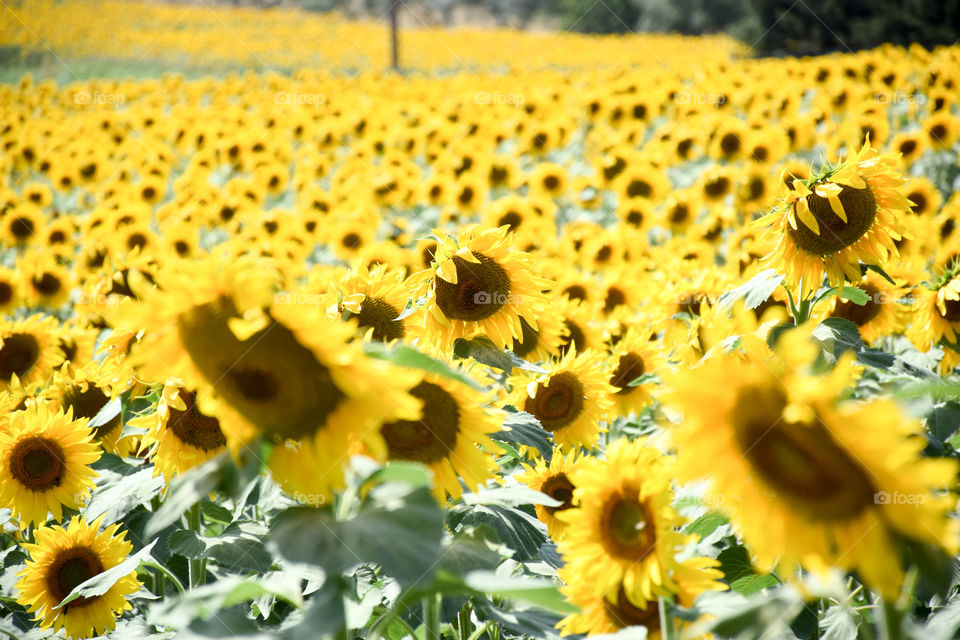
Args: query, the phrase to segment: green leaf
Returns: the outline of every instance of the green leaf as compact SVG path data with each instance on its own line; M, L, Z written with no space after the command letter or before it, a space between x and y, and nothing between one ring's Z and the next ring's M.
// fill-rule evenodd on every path
M374 488L356 516L348 521L338 521L325 511L300 507L288 509L277 516L271 526L270 543L279 554L289 561L321 566L330 573L339 573L357 564L376 563L402 586L409 586L429 578L433 571L440 551L443 528L443 515L428 488L404 486L399 491L396 482Z
M398 366L402 367L419 369L458 381L475 389L479 389L477 382L468 376L444 362L433 358L408 345L397 344L391 347L378 342L370 342L363 345L364 352L369 356L377 359L389 361Z
M511 354L500 348L488 338L483 336L471 339L459 338L455 340L453 349L455 357L460 359L472 358L485 365L511 373L514 365L514 359Z
M551 611L562 613L574 613L579 610L567 601L553 582L546 580L503 576L491 571L472 571L465 576L465 582L470 588L480 592L523 602Z
M282 573L272 573L262 577L245 578L238 576L227 576L214 583L192 588L183 594L161 600L151 608L148 618L154 625L184 629L196 620L205 620L219 616L222 610L264 596L272 596L283 600L297 607L303 607L303 600L299 586L299 577Z
M876 265L870 264L861 263L861 271L864 276L869 271L873 271L878 274L891 284L896 285L897 284L891 276L884 270L880 267Z
M53 610L59 609L80 597L90 597L103 595L122 578L137 570L143 560L150 558L150 552L158 541L155 540L111 569L106 570L75 587Z
M94 491L84 513L89 522L104 514L104 525L120 521L135 508L148 503L163 490L165 483L162 476L154 476L154 470L152 466L126 476L111 471L101 470L98 485Z
M506 558L513 554L506 546L496 541L496 532L488 527L464 527L451 537L446 540L438 569L448 572L451 576L463 576L472 571L481 570L493 570Z
M937 442L942 443L949 440L960 428L960 403L954 401L950 401L936 407L927 415L926 419L927 429L930 434Z
M699 596L695 602L694 614L711 616L703 626L703 630L711 631L725 638L734 638L738 640L754 640L761 637L773 637L773 631L779 628L785 629L804 609L804 601L796 590L781 587L754 594L748 598L736 592L707 592Z
M826 318L812 333L813 337L820 341L835 359L849 351L853 351L859 362L879 369L888 370L897 360L894 355L876 349L865 347L856 324L843 318Z
M848 606L837 605L829 608L825 613L820 621L820 640L845 640L858 637L859 615Z
M742 546L736 546L722 550L718 556L725 579L734 591L747 595L751 595L765 588L776 585L778 581L773 575L758 573L751 563L747 550Z
M747 309L754 309L760 306L773 293L783 280L783 276L779 274L773 269L767 269L758 273L744 284L722 295L719 302L720 306L729 309L739 300L743 300Z
M960 599L954 599L952 602L934 612L929 618L923 628L916 633L915 637L927 640L954 640L960 636Z
M684 530L686 534L696 535L703 538L712 533L720 526L728 523L729 521L725 515L716 511L709 511L686 526Z
M390 461L367 477L362 484L378 484L390 482L400 482L415 487L424 486L428 488L431 484L431 473L427 467L419 463L403 461Z
M463 493L463 502L468 505L485 504L497 504L510 507L528 504L536 504L555 507L563 504L563 503L545 494L522 485L515 485L493 488L482 488L474 493Z
M845 299L857 305L862 306L871 300L867 292L855 286L845 285L838 293L838 297Z
M110 401L103 407L96 414L88 423L88 428L93 429L104 425L108 423L112 420L120 416L122 401L120 395Z
M539 556L540 547L547 538L546 527L540 521L518 509L491 504L487 505L461 506L448 511L449 524L452 529L460 525L477 527L487 526L496 531L500 540L516 553L516 560L526 562Z
M489 435L493 439L525 446L536 448L547 462L551 461L553 450L552 435L544 429L534 415L519 410L507 404L503 409L507 412L503 430Z

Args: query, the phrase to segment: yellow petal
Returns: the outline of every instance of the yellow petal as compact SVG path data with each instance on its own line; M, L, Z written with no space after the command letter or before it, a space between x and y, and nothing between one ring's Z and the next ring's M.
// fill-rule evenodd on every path
M457 256L467 261L479 264L481 262L473 254L470 249L466 247L462 247L454 254Z
M457 284L458 280L456 266L453 260L444 260L439 266L437 270L437 275L443 280L452 284Z
M829 202L833 211L846 223L847 221L847 217L841 201L836 197L829 198Z
M797 203L797 215L804 224L816 234L820 235L819 225L814 215L810 211L806 199L805 199Z

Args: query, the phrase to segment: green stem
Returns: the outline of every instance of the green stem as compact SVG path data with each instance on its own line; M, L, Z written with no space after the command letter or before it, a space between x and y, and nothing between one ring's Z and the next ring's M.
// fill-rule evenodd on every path
M878 609L882 621L881 632L880 636L881 640L901 640L901 614L897 609L894 603L881 598L881 605Z
M666 599L662 598L658 599L661 632L663 640L677 640L678 636L676 626L672 615L668 608Z
M467 640L478 640L483 635L487 632L490 627L491 623L489 621L485 622L472 633Z
M191 587L203 585L205 581L205 559L201 558L191 558L188 565L189 569L189 581ZM201 504L198 502L189 508L186 513L187 522L188 528L196 532L199 536L203 537Z
M174 573L157 562L149 561L142 561L142 565L152 568L157 571L159 575L157 577L159 581L158 584L163 584L163 580L167 579L171 581L180 593L184 593L185 590L183 585Z
M469 640L471 637L472 627L471 618L472 606L469 599L464 605L458 614L458 625L457 627L459 640Z
M425 630L424 637L425 640L440 640L440 611L442 600L442 594L430 594L423 599L423 613Z

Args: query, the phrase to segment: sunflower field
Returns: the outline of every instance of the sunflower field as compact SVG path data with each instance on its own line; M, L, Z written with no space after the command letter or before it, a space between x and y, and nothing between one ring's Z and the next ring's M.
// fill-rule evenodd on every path
M760 58L727 36L601 36L502 29L402 30L402 73L389 71L389 34L383 23L283 9L89 0L7 0L0 15L0 408L0 636L14 638L444 640L505 640L613 635L619 639L956 640L960 631L960 47L894 47L802 58Z

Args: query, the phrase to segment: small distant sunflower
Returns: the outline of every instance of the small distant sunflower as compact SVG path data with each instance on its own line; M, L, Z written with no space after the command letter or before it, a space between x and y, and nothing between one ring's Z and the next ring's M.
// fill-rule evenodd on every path
M386 444L388 459L419 462L429 467L434 474L434 492L441 503L446 502L448 495L456 500L462 493L461 478L469 490L475 490L489 480L497 467L492 454L501 450L488 436L502 429L503 419L497 412L485 407L486 399L481 393L443 376L429 374L410 390L410 395L423 402L423 415L419 419L384 422L380 427L380 433Z
M0 267L0 313L6 315L10 314L13 309L20 305L23 301L22 287L19 274L13 270Z
M98 532L103 517L88 525L82 516L74 516L65 529L59 525L39 528L35 533L35 543L22 545L30 556L25 568L19 573L15 588L18 592L17 602L26 607L44 629L63 630L69 638L87 638L107 633L116 628L115 617L132 608L126 598L141 589L134 570L118 580L102 595L78 598L61 609L56 608L72 590L87 580L120 564L132 550L132 545L119 530L120 524L113 524Z
M832 566L855 570L867 585L890 599L897 596L903 579L898 536L945 547L954 554L960 528L947 516L953 501L939 490L956 487L956 461L920 457L927 442L917 421L906 419L893 402L879 398L868 403L836 401L857 374L852 353L841 359L827 376L810 376L806 372L819 350L802 327L780 335L775 358L742 358L733 352L709 359L695 369L678 371L668 379L666 400L683 409L683 422L669 427L677 449L678 476L684 481L708 477L708 495L725 509L755 555L757 566L767 572L779 564L783 575L794 575L799 565L816 572Z
M562 503L557 506L536 505L535 508L538 519L546 525L553 540L560 541L567 524L556 517L557 513L573 508L573 492L575 488L569 476L585 459L585 455L576 449L564 454L562 448L556 447L549 463L542 458L537 459L535 466L523 464L524 473L518 474L516 479L530 488L545 494Z
M960 345L960 274L947 278L934 290L921 286L915 288L914 293L917 297L913 307L913 320L908 334L919 350L926 351L933 345L943 340L954 345Z
M416 322L416 317L397 320L405 308L410 294L405 285L403 271L390 271L379 265L370 270L364 265L358 265L341 280L338 286L338 294L342 298L337 309L346 319L356 323L361 334L375 341L386 342L408 338L408 326Z
M861 336L867 344L873 344L882 338L902 332L907 327L910 297L901 280L896 286L874 272L870 272L858 286L867 294L868 299L865 304L859 305L839 295L831 298L829 316L847 319L857 325Z
M600 422L608 416L613 406L612 396L615 390L608 382L608 377L603 368L603 360L599 353L591 350L577 355L572 349L559 361L551 364L546 374L537 375L526 372L513 376L508 383L513 389L510 401L514 406L535 416L544 429L551 432L557 445L574 446L594 447L600 430Z
M0 323L0 390L6 389L15 374L24 385L45 381L52 373L55 366L63 361L63 353L56 343L58 325L55 318L38 313L25 319L11 322L7 321Z
M112 393L108 386L102 382L99 363L91 363L82 367L65 365L55 373L50 384L41 394L42 398L56 403L64 412L71 411L74 419L92 420L112 399ZM94 439L105 451L122 456L128 455L136 448L134 438L119 439L122 432L121 416L117 414L107 422L93 428Z
M34 243L40 238L45 222L45 218L43 214L38 208L29 206L20 206L9 210L3 216L3 238L6 244L13 246L22 246Z
M833 285L846 280L857 283L861 278L860 261L882 266L890 255L898 256L894 241L900 239L903 228L897 217L909 209L909 202L900 188L904 182L895 169L898 159L897 154L878 155L877 151L866 144L839 166L826 168L806 181L796 179L788 189L784 209L778 209L759 220L757 224L768 225L767 238L775 238L775 247L765 259L770 266L785 274L788 286L794 288L800 287L801 297L805 298L820 286L825 272Z
M141 451L148 452L154 464L154 475L161 474L169 481L176 475L201 464L226 449L226 439L217 419L202 413L197 405L195 392L185 389L171 381L164 385L155 412L129 420L129 425L149 430L142 436L140 444Z
M654 374L666 363L666 357L658 341L649 341L649 330L644 333L631 328L623 336L614 347L610 356L611 368L609 384L616 389L612 397L616 402L621 416L639 412L653 401L650 392L652 382L646 382L632 386L635 380L647 374Z
M59 521L62 517L62 507L77 508L89 495L96 472L88 466L100 458L101 453L84 419L74 420L69 410L65 413L61 410L54 413L42 403L28 403L25 409L9 415L7 429L0 431L0 504L11 509L21 528L45 522L50 512Z
M574 508L558 513L558 518L566 523L565 533L557 548L567 562L569 575L576 576L596 594L612 594L622 584L628 597L633 601L650 600L676 592L678 587L672 576L678 565L675 555L689 539L678 531L684 520L671 506L674 496L671 487L672 475L669 461L663 453L642 441L617 440L607 448L606 459L587 460L570 473L574 487Z
M509 347L514 339L522 338L521 316L536 330L535 322L547 301L541 292L550 282L536 275L530 254L510 248L512 237L506 227L484 230L470 225L455 238L447 236L442 239L429 270L417 277L431 279L425 316L426 339L443 351L449 350L456 338L485 335L502 347Z

